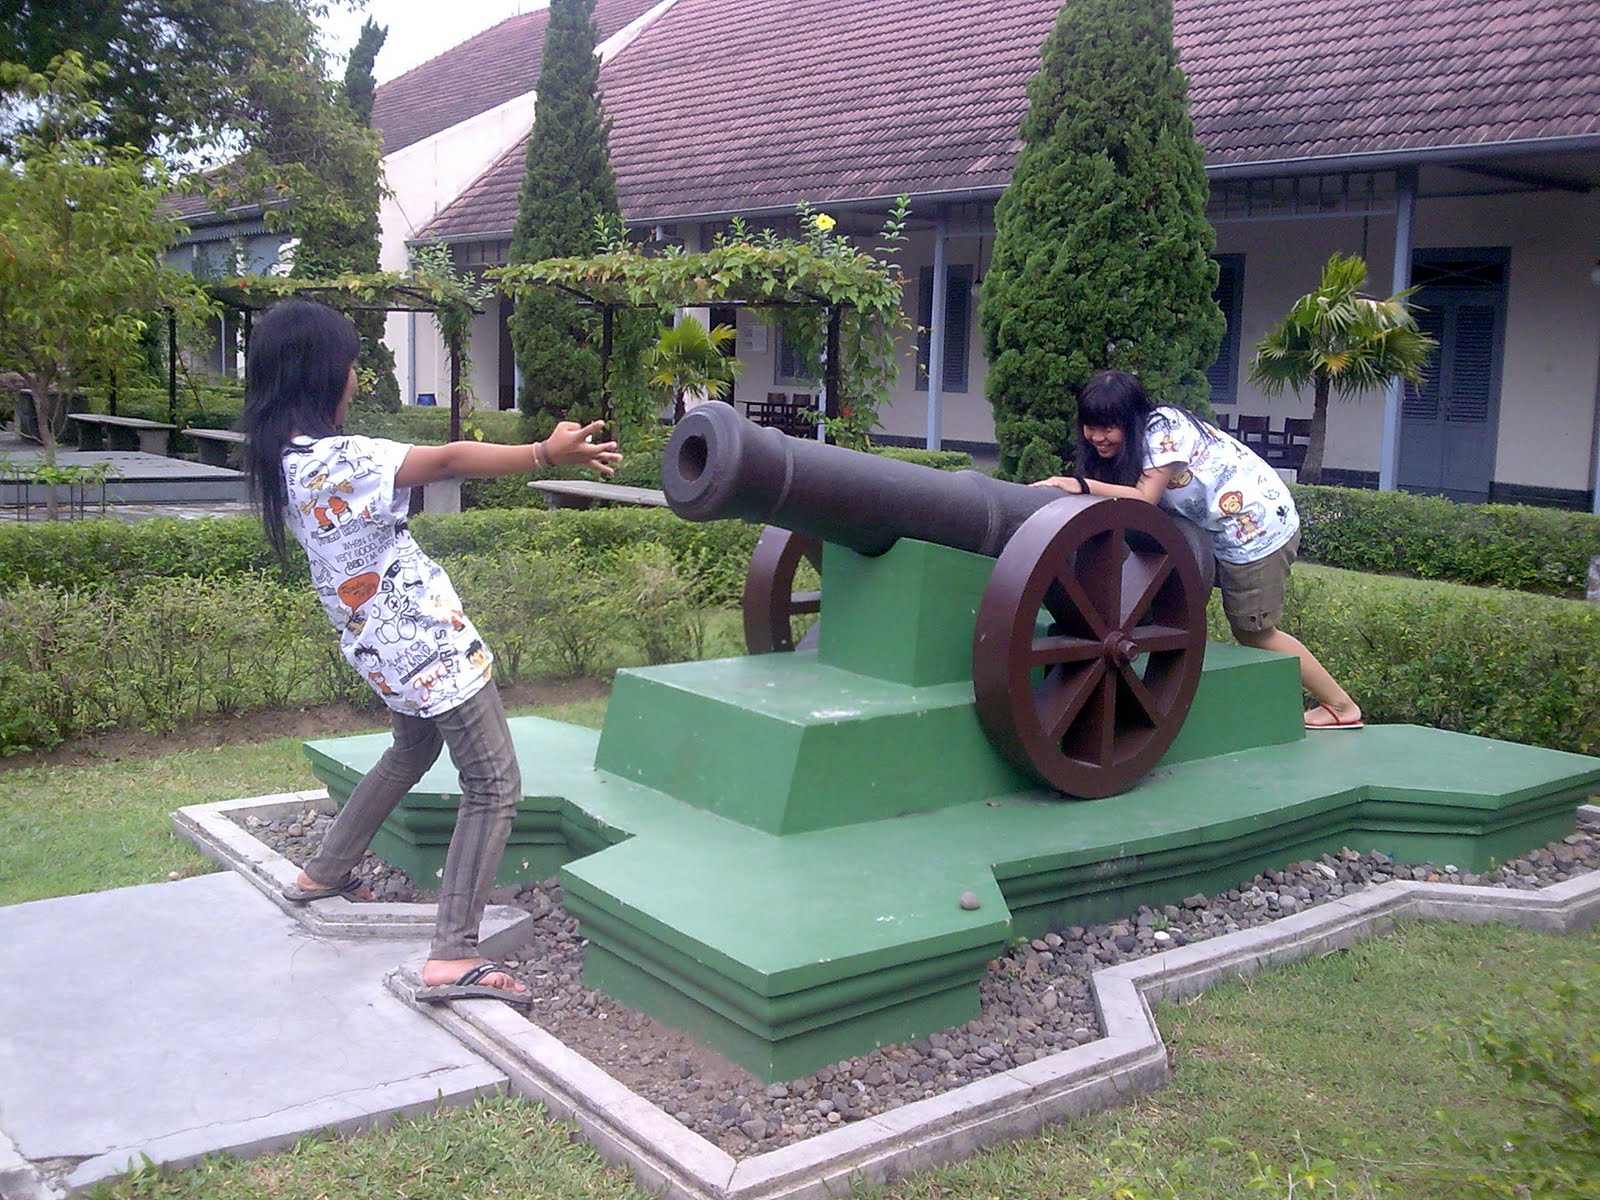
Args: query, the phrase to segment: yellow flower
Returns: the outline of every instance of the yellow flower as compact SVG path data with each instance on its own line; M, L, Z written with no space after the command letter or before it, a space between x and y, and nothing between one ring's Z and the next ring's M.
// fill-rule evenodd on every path
M817 214L814 219L814 225L821 232L826 233L832 230L836 224L836 220L827 214Z

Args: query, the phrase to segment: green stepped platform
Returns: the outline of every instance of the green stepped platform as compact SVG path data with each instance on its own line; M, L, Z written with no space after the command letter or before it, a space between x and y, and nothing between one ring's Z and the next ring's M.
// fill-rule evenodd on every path
M826 558L827 614L821 650L621 672L602 733L529 717L511 722L527 792L502 869L502 881L543 878L560 869L567 904L589 940L585 980L623 1001L687 1031L768 1081L795 1077L884 1043L913 1039L975 1017L983 966L1012 939L1228 887L1260 870L1348 846L1478 870L1571 831L1576 806L1600 785L1600 760L1404 725L1305 736L1294 660L1211 643L1193 710L1161 763L1128 793L1095 801L1070 800L1031 788L982 739L962 662L943 648L972 634L974 556L904 541L881 559ZM442 869L458 791L452 767L441 760L385 827L374 850L421 881ZM389 743L387 734L308 744L314 769L339 803ZM915 619L884 609L891 594L922 597Z
M982 967L1012 939L1231 886L1256 871L1348 846L1479 870L1571 831L1575 807L1600 785L1600 761L1412 726L1371 727L1161 766L1126 795L1094 801L1065 801L1033 790L787 836L752 827L593 766L603 739L596 731L522 717L512 725L521 761L542 764L520 812L502 879L545 878L561 865L567 903L591 941L586 977L593 986L691 1033L765 1079L792 1078L876 1045L919 1037L976 1016ZM421 880L442 868L455 802L454 771L442 761L384 830L378 853ZM340 800L387 746L385 734L315 743L307 747L319 776ZM1243 672L1254 652L1213 644L1206 679ZM798 675L817 669L800 655L776 660ZM958 907L965 890L981 898L977 911Z

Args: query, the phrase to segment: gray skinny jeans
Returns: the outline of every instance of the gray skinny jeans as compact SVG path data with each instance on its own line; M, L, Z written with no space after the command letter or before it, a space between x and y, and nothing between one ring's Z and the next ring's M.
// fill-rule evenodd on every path
M435 762L443 745L447 746L460 778L462 795L441 881L435 933L429 958L447 960L479 957L478 940L483 912L522 797L520 771L497 686L491 681L464 703L430 719L391 711L393 743L354 789L304 870L314 882L333 885L349 877L385 819Z

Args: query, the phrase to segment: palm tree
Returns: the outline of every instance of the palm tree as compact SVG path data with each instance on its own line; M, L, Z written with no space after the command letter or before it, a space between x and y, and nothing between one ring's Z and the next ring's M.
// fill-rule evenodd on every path
M647 360L650 371L649 384L672 401L674 424L684 416L686 394L700 391L709 399L719 399L726 395L733 377L734 362L726 356L725 349L735 338L735 330L727 325L719 325L709 330L692 316L683 313L674 327L663 331L655 346L648 353Z
M1367 266L1360 256L1343 257L1336 251L1325 265L1318 288L1297 300L1283 320L1257 343L1249 377L1270 397L1281 393L1286 384L1298 393L1309 383L1313 388L1314 403L1310 439L1298 479L1307 483L1319 483L1325 447L1328 398L1331 390L1348 399L1386 385L1393 377L1419 384L1437 342L1418 329L1407 300L1414 288L1381 300L1362 295L1359 289L1366 282Z

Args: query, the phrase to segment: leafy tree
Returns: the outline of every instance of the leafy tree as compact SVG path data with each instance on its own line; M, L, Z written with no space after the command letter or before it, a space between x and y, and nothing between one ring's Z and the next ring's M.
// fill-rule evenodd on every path
M551 258L589 255L597 249L597 220L621 215L608 147L609 124L601 114L598 98L597 30L592 17L592 0L552 0L537 91L537 102L509 258L511 264L528 264ZM510 330L521 379L520 403L524 413L542 423L570 414L598 416L601 386L598 325L595 313L554 290L532 289L518 293Z
M646 364L650 372L650 385L672 404L674 424L684 416L686 394L697 392L712 400L720 399L727 394L733 377L733 361L726 357L726 348L735 340L736 332L730 325L719 325L709 330L691 315L683 314L672 328L664 330L647 355Z
M110 145L127 145L171 160L199 153L218 161L249 149L264 131L264 112L257 104L264 78L288 79L306 72L321 76L324 62L316 39L317 21L327 12L327 0L97 0L69 5L56 0L11 0L0 28L0 59L42 72L58 56L71 50L108 68L91 82L89 96L98 106L83 131L84 137ZM9 137L30 120L27 110L17 110L0 128Z
M342 90L312 104L298 108L284 119L305 125L305 138L333 136L333 144L313 185L302 182L301 191L275 222L299 239L294 251L292 278L325 281L344 275L369 275L380 269L381 149L369 126L375 86L373 63L386 38L386 30L367 20L348 59ZM363 311L350 314L362 341L358 364L360 403L384 411L396 411L401 407L393 353L383 341L385 313Z
M35 112L34 130L18 136L0 160L0 361L20 373L33 396L40 437L51 465L73 393L87 384L106 382L143 361L145 332L170 307L187 320L201 313L205 301L192 277L162 265L161 256L173 243L181 228L157 214L167 190L161 166L133 147L105 147L88 137L102 112L88 96L95 77L77 54L66 54L41 75L11 64L0 66L0 87L10 103L24 103Z
M1378 301L1359 292L1367 277L1366 263L1358 256L1343 257L1336 251L1325 264L1317 289L1297 299L1284 319L1258 342L1249 374L1268 396L1280 394L1286 385L1298 393L1309 384L1314 394L1311 436L1298 477L1302 483L1320 483L1325 446L1328 398L1333 390L1348 398L1385 386L1392 377L1418 383L1437 343L1418 329L1407 299L1414 288Z
M376 58L386 40L388 27L380 27L368 18L363 23L357 41L348 58L344 80L345 101L361 125L370 126L376 88L376 82L373 70Z
M1171 0L1068 0L1042 49L1040 71L1029 84L1029 109L1020 128L1023 145L1010 184L997 204L994 261L982 288L979 313L989 367L987 393L994 411L1002 476L1030 479L1060 470L1059 452L1075 434L1076 392L1094 371L1112 368L1138 373L1154 398L1207 411L1206 369L1215 358L1225 320L1212 295L1217 279L1213 232L1205 217L1207 186L1188 111L1186 83L1173 45Z

